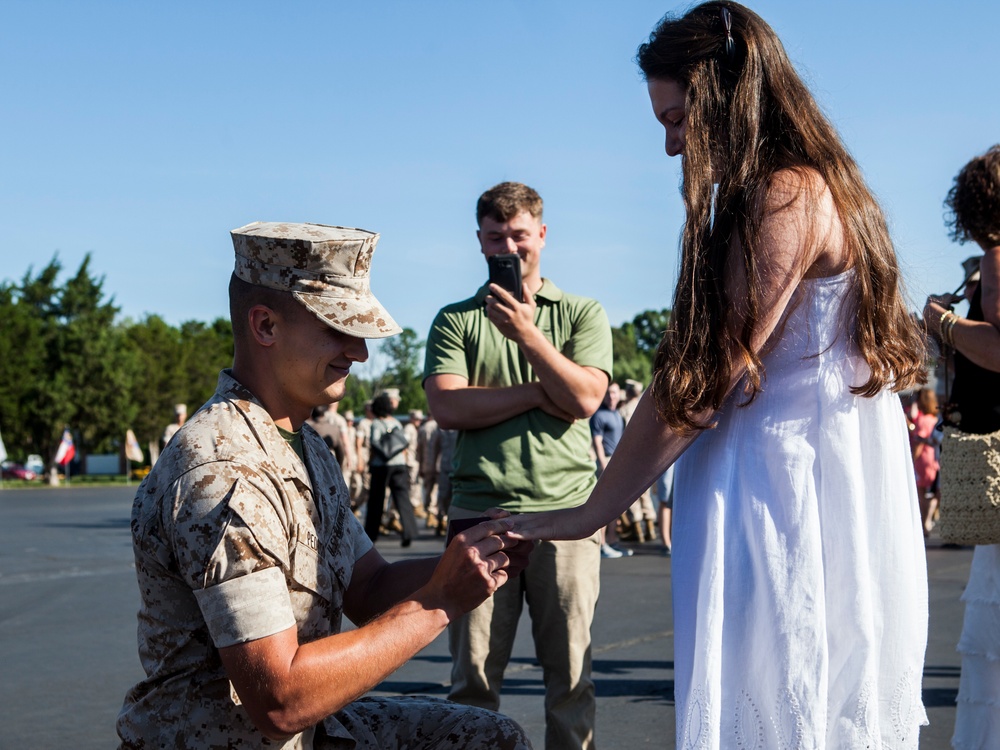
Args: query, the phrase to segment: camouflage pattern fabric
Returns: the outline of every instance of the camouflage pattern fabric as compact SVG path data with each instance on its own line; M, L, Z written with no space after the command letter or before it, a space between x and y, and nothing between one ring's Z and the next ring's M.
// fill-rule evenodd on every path
M362 229L314 224L254 222L231 231L236 256L234 273L241 279L255 285L292 292L297 299L332 328L362 338L383 338L399 333L401 329L370 290L370 266L379 235Z
M132 535L141 601L138 632L140 659L148 677L129 691L117 723L122 748L198 748L202 750L333 748L444 748L531 748L515 722L498 714L434 699L362 699L323 721L322 725L283 742L269 741L254 728L223 670L216 648L270 635L295 625L302 643L341 631L343 595L349 585L354 562L373 547L352 512L345 483L323 440L307 425L301 430L306 467L281 437L268 414L253 395L224 370L215 395L175 436L137 492L132 514Z
M284 743L267 741L253 726L225 675L216 649L259 638L296 626L302 643L341 631L344 590L349 586L355 561L371 549L371 544L352 512L342 476L321 438L310 427L303 427L303 450L308 470L280 436L269 415L251 393L224 371L214 397L178 432L138 490L132 513L132 535L141 602L138 631L139 653L147 678L128 692L117 725L123 748L182 747L215 748L312 747L311 736L300 735Z
M354 739L346 740L317 736L315 747L319 750L486 750L531 750L530 742L516 722L498 713L461 705L444 700L424 697L364 698L351 704L336 715L340 725L348 729Z

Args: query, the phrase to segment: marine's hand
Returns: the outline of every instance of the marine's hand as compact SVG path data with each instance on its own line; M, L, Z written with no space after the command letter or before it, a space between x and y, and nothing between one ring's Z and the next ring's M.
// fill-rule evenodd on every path
M510 546L504 547L504 552L508 557L509 562L506 568L508 579L513 578L520 574L527 565L529 560L530 554L534 547L534 543L529 540L516 540L508 536L507 532L510 522L505 520L511 518L512 514L505 509L493 507L484 511L484 515L493 521L481 524L487 527L494 533L507 537L506 541Z
M518 575L525 564L532 544L514 539L505 534L511 523L507 517L481 523L457 534L445 550L428 585L437 604L454 618L475 608L491 595L513 575Z

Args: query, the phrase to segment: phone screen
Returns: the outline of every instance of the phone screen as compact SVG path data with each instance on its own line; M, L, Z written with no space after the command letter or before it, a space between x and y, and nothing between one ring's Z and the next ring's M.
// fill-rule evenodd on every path
M522 289L521 266L520 257L515 253L491 255L487 257L489 272L489 281L510 292L518 302L523 302Z

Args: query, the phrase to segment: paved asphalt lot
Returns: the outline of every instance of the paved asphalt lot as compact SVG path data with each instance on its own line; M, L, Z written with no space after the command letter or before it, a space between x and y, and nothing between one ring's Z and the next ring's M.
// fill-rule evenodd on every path
M129 514L134 488L13 489L8 481L0 491L0 727L0 750L17 748L94 750L116 746L114 723L125 690L142 675L136 652L135 617L138 602L129 535ZM597 745L605 750L645 747L673 748L674 722L669 560L659 556L652 545L645 545L631 558L603 562L601 595L594 631L594 673L598 695ZM944 549L933 539L927 549L930 574L930 635L922 694L932 724L922 732L920 748L935 749L949 747L960 664L954 649L961 627L962 610L959 598L967 577L972 549ZM504 687L501 709L522 723L540 750L544 734L542 673L534 661L528 622L522 622ZM380 693L446 695L450 665L444 636L439 638L378 688ZM407 557L436 554L440 543L427 531L406 553ZM388 537L378 547L391 560L403 556L397 540Z

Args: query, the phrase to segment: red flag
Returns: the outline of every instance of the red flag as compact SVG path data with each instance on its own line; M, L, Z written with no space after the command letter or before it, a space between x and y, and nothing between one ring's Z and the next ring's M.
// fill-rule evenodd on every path
M62 436L61 441L54 460L57 465L66 465L75 457L75 447L72 435L68 429L65 429Z

